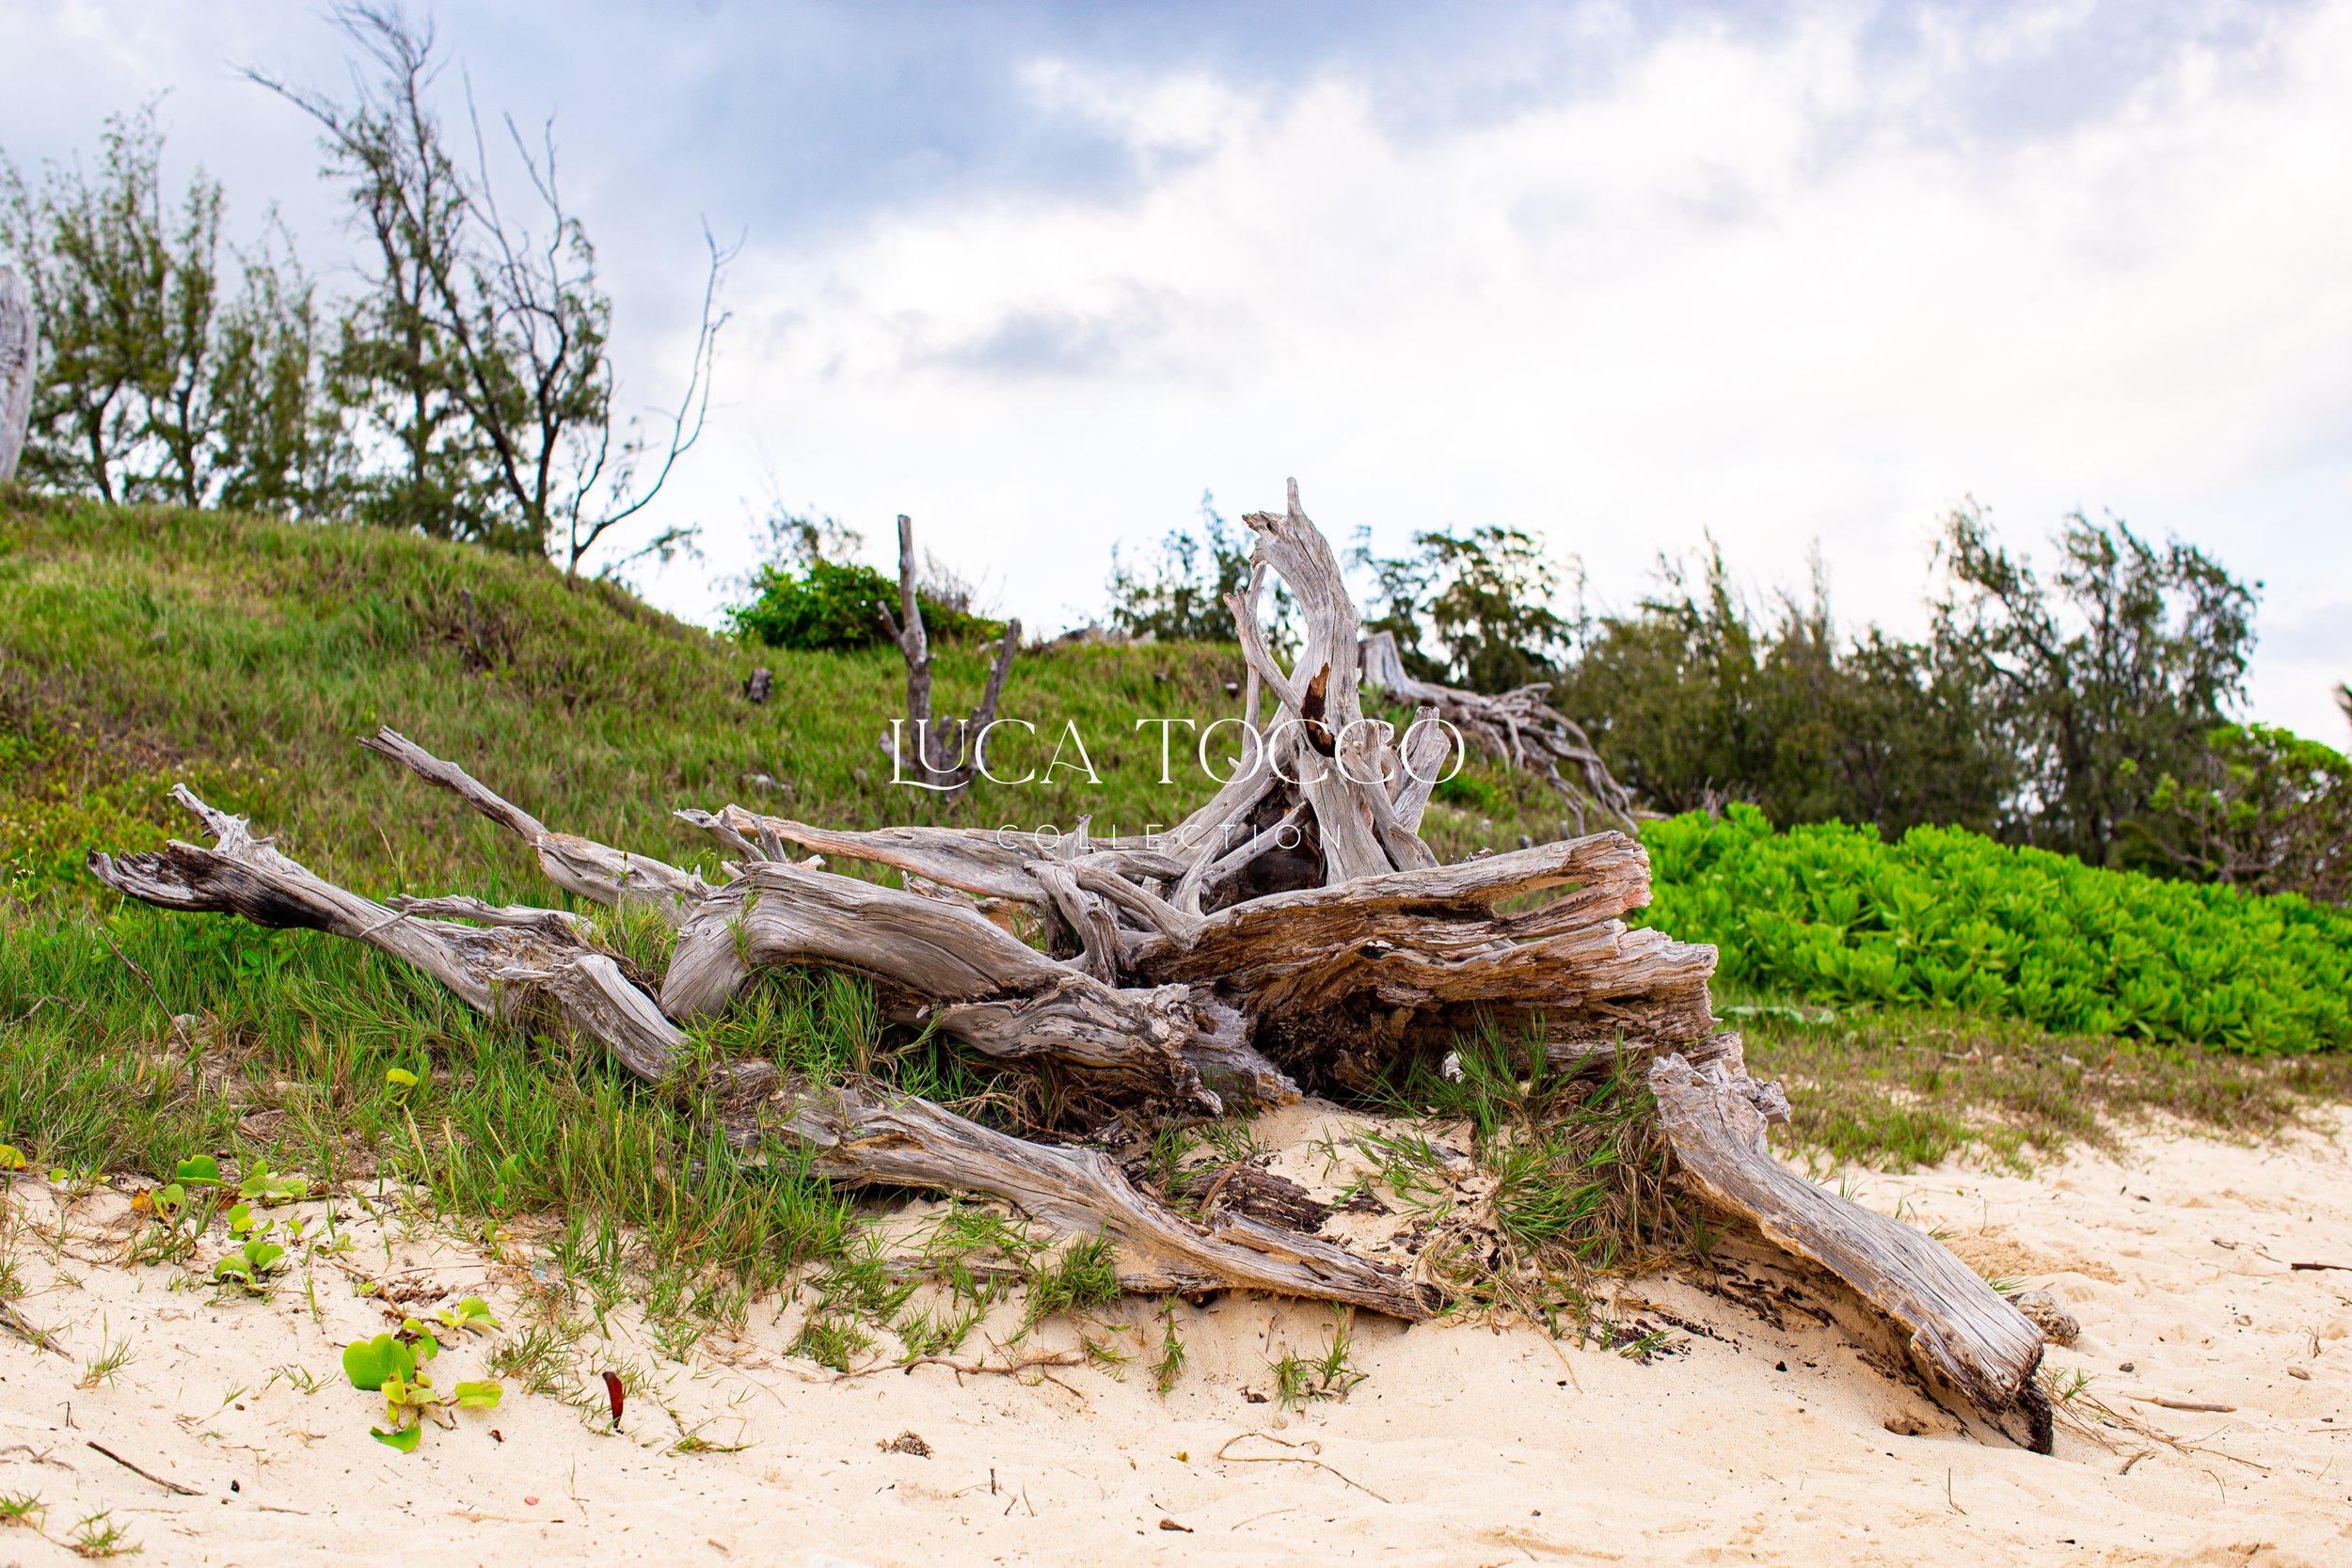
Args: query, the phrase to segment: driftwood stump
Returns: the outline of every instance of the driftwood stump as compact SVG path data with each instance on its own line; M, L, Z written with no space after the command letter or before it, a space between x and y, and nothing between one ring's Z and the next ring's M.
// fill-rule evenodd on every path
M931 656L921 607L912 520L903 514L897 518L899 557L899 604L896 614L887 603L877 601L875 609L893 641L899 646L907 672L905 725L894 722L878 743L892 765L895 782L954 798L968 786L982 759L982 749L1020 641L1021 622L1009 619L980 700L970 717L933 716Z
M1173 1125L1362 1087L1415 1058L1434 1063L1473 1024L1497 1016L1537 1037L1556 1068L1645 1062L1661 1132L1692 1197L1724 1214L1754 1264L1819 1292L1897 1368L1957 1408L2046 1450L2049 1415L2035 1381L2041 1337L2021 1315L1930 1238L1797 1179L1765 1151L1763 1125L1788 1114L1780 1088L1747 1078L1737 1036L1717 1030L1708 995L1716 952L1624 923L1649 896L1649 863L1638 841L1614 831L1442 866L1416 832L1449 742L1432 721L1447 697L1435 691L1406 733L1362 713L1359 624L1327 540L1301 510L1294 483L1284 512L1247 517L1258 539L1252 583L1231 602L1249 671L1243 767L1187 821L1152 838L1062 839L951 828L835 831L729 806L679 812L729 855L722 880L550 829L458 768L388 729L364 742L522 839L555 885L592 902L648 909L677 929L667 974L641 987L565 913L444 897L378 904L326 883L182 789L215 843L90 861L100 880L147 903L342 934L418 965L478 1008L559 1018L657 1085L677 1071L687 1027L723 1012L760 969L816 964L867 976L891 1018L928 1028L1031 1085L1037 1140L1013 1136L882 1085L791 1083L762 1062L724 1070L724 1123L739 1143L799 1142L838 1180L959 1190L999 1198L1051 1227L1119 1239L1136 1289L1256 1288L1420 1319L1442 1304L1405 1271L1290 1227L1315 1209L1255 1175L1198 1220L1134 1186L1104 1149ZM1255 607L1270 574L1279 574L1304 613L1305 645L1287 670L1261 637ZM792 856L794 848L893 869L904 886L882 886ZM1009 904L1031 911L1049 938L1041 952L988 916ZM910 598L899 629L920 626Z
M15 478L27 433L38 369L38 328L30 297L23 278L11 268L0 265L0 483Z

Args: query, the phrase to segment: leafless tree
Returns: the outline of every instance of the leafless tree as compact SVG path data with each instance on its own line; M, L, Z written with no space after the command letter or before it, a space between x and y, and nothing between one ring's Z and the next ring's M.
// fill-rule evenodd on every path
M588 555L647 509L704 431L718 336L726 320L720 286L734 251L704 232L709 259L686 387L662 436L615 409L617 379L610 351L612 312L584 226L564 202L551 122L528 140L509 115L500 119L538 211L531 220L513 217L500 205L482 119L467 92L471 166L461 165L431 103L442 68L432 29L381 0L350 0L330 14L360 53L347 100L249 70L246 76L306 112L325 132L331 170L345 180L375 257L369 301L346 337L341 360L385 439L403 452L396 483L379 499L386 522L557 556L573 576ZM663 529L612 566L691 544L691 528Z

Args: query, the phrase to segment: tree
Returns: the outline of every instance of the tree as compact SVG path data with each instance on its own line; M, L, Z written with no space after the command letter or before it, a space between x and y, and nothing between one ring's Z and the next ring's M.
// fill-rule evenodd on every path
M1998 816L2012 768L1978 717L1972 690L1931 649L1890 637L1874 626L1841 645L1830 611L1826 581L1817 570L1808 599L1783 593L1770 613L1755 610L1733 587L1720 550L1709 547L1695 581L1675 562L1661 562L1667 593L1642 602L1631 615L1602 616L1553 689L1555 705L1589 725L1613 771L1653 804L1669 811L1714 808L1731 800L1754 802L1778 824L1835 819L1871 824L1890 839L1917 823L1951 823L1990 831Z
M2177 541L2155 547L2119 521L2096 524L2074 513L2058 536L2059 563L2054 588L2045 588L2028 562L1996 544L1985 513L1972 504L1948 517L1938 552L1950 587L1932 607L1936 655L1975 691L2022 768L2013 828L2026 839L2102 865L2113 859L2122 825L2143 809L2165 773L2187 773L2228 706L2240 699L2253 641L2254 593L2201 550Z
M1562 576L1534 537L1517 529L1487 525L1459 535L1451 530L1417 532L1412 556L1380 558L1372 554L1367 534L1359 533L1350 562L1371 573L1389 609L1366 624L1367 631L1392 631L1408 672L1422 679L1440 680L1481 693L1498 693L1550 678L1559 669L1575 626L1551 608L1563 586Z
M1160 641L1232 642L1237 639L1235 625L1225 598L1247 590L1252 572L1249 544L1236 536L1228 521L1215 510L1213 496L1204 490L1200 505L1200 532L1179 528L1165 534L1156 558L1144 567L1130 567L1113 546L1113 568L1108 586L1112 627L1127 636Z
M2352 761L2332 749L2269 725L2225 725L2210 735L2208 747L2180 777L2168 773L2159 781L2143 814L2127 825L2135 859L2257 894L2294 892L2340 905L2352 895Z
M501 121L536 208L536 225L508 216L499 200L481 118L467 104L473 158L461 166L430 103L440 69L431 27L414 27L395 6L360 0L330 13L375 72L345 102L250 71L248 76L303 110L324 130L330 173L343 181L373 252L368 293L336 355L339 372L364 423L399 456L369 498L370 514L389 524L558 557L574 576L589 553L652 502L703 431L717 339L726 318L717 300L729 252L705 233L709 261L686 388L659 444L615 408L617 378L609 350L612 312L584 226L564 204L551 125L531 145L510 116ZM691 529L665 529L626 559L670 552L691 541Z
M308 515L328 506L343 454L323 385L315 291L291 252L267 244L235 256L234 293L226 292L222 262L223 190L199 171L177 198L167 198L161 172L163 138L153 106L107 120L98 177L51 166L38 189L11 164L0 164L0 241L20 259L41 330L41 356L23 470L29 481L113 501L162 500Z

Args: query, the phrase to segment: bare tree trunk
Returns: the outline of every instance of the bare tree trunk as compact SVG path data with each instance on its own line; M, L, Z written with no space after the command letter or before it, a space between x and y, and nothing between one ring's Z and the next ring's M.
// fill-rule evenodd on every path
M906 693L907 717L903 730L895 723L879 743L893 764L893 780L955 798L970 784L1019 643L1021 626L1018 618L1009 621L978 705L967 719L933 718L931 657L921 610L912 520L902 514L898 517L900 600L896 615L885 602L876 607L894 641L898 643L907 668Z
M13 269L0 265L0 483L14 479L26 438L38 369L38 326L27 287Z
M1695 1067L1677 1054L1653 1063L1648 1074L1663 1131L1687 1184L1707 1203L1762 1240L1767 1266L1828 1286L1829 1307L1851 1329L1899 1359L1943 1402L1977 1410L2014 1439L2046 1454L2052 1444L2051 1411L2034 1377L2042 1357L2042 1334L2026 1316L1943 1246L1915 1227L1846 1200L1800 1177L1772 1158L1764 1141L1766 1120L1787 1120L1787 1101L1776 1085L1754 1084L1736 1062Z

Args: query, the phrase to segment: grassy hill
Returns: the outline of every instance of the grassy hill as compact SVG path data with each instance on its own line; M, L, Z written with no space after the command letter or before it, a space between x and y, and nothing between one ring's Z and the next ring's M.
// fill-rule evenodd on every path
M877 739L902 707L903 667L893 646L835 655L745 648L672 619L610 584L567 581L541 564L416 538L164 508L112 508L0 494L0 853L19 889L82 889L87 850L149 847L186 827L164 793L183 780L212 802L247 815L325 875L374 894L497 886L522 863L490 826L355 746L354 738L387 723L466 767L552 825L678 862L712 863L709 841L669 816L675 806L742 804L835 827L949 820L934 796L893 784ZM1099 783L1068 765L1027 785L975 784L954 821L1072 827L1089 813L1098 832L1174 822L1214 790L1176 736L1168 784L1160 783L1160 730L1135 721L1162 716L1203 724L1237 711L1241 659L1230 645L1030 648L1017 661L1000 711L1037 724L1038 739L1002 731L992 762L1001 777L1046 771L1055 740L1073 722ZM1441 852L1555 833L1543 790L1521 776L1481 765L1450 785L1430 824ZM969 706L984 681L986 649L946 646L937 657L939 703ZM755 706L740 692L754 665L774 671L773 699Z
M710 1157L691 1119L546 1041L519 1042L378 957L326 939L121 906L82 869L89 848L141 849L191 831L165 796L175 780L253 820L322 874L367 893L462 892L543 903L555 896L511 839L353 743L388 723L462 764L552 824L710 869L717 856L671 809L730 800L833 826L946 820L936 798L893 784L875 739L901 701L896 649L831 656L749 649L675 621L609 585L567 582L539 564L381 532L36 498L0 491L0 1142L63 1167L164 1171L197 1148L322 1171L389 1167L458 1213L564 1210L576 1225L627 1226L704 1259L788 1260L839 1218L832 1198L771 1180L680 1188L662 1174ZM1718 990L1760 1067L1799 1082L1797 1136L1830 1154L1908 1164L1974 1143L2008 1154L2100 1133L2101 1117L2158 1105L2235 1128L2267 1127L2352 1075L2346 1052L2259 1065L2178 1044L2059 1033L1907 997L1857 998L1847 959L1826 985L1800 967L1764 965ZM1175 821L1211 789L1178 751L1171 783L1161 784L1158 735L1136 721L1232 714L1240 660L1231 646L1032 648L1017 662L1002 708L1051 737L1074 722L1100 779L975 787L956 821L1128 829ZM1426 831L1447 857L1558 832L1551 797L1528 777L1479 762L1443 789ZM811 983L761 1048L786 1052L874 1038L860 988ZM982 681L984 650L949 647L938 659L944 701L969 704ZM1787 881L1787 918L1811 919L1821 872ZM1844 911L1831 946L1901 942ZM774 670L773 700L755 706L740 693L755 664ZM1044 743L1002 757L1007 773L1044 763ZM418 1075L430 1106L388 1085L391 1070Z
M88 849L141 849L191 831L165 797L176 780L255 822L324 875L367 893L459 892L547 904L556 898L512 839L353 744L381 723L403 729L556 825L711 870L716 857L670 810L728 801L848 827L944 819L936 799L893 785L874 741L901 699L897 650L816 656L748 649L678 623L608 585L565 582L541 565L385 533L152 508L110 508L0 493L0 1169L23 1160L71 1188L121 1173L164 1177L202 1155L241 1175L288 1169L425 1219L537 1242L556 1267L506 1371L520 1377L623 1298L642 1303L660 1343L683 1346L811 1267L825 1323L883 1322L904 1293L881 1272L870 1212L782 1159L748 1165L717 1138L691 1094L649 1094L575 1042L484 1019L416 974L351 942L122 904L86 875ZM1905 935L1889 923L1914 906L1865 847L1847 850L1860 902L1826 887L1819 846L1751 832L1711 862L1663 852L1661 871L1690 861L1688 886L1661 885L1661 914L1745 939L1726 910L1836 925L1806 935L1806 964L1757 963L1717 994L1759 1071L1789 1080L1798 1144L1820 1157L1906 1167L1973 1147L1993 1160L2034 1159L2155 1108L2244 1133L2279 1126L2315 1099L2352 1096L2352 1051L2254 1060L2176 1042L2051 1033L2026 1022L1854 989L1855 958L1893 942L1901 977L1913 945L1977 952L1976 929ZM1002 708L1052 736L1074 722L1100 779L976 787L957 821L1129 829L1176 820L1212 787L1183 766L1161 784L1158 735L1135 721L1232 714L1237 654L1219 646L1062 647L1025 652ZM781 978L755 1007L696 1032L714 1052L769 1053L791 1068L854 1060L931 1093L960 1069L881 1027L863 984L822 975ZM1426 832L1447 857L1558 832L1550 796L1527 777L1479 763L1444 788ZM141 1232L140 1258L188 1262L204 1209ZM945 701L969 703L983 679L983 650L949 647L938 660ZM755 706L740 693L755 663L774 670L773 700ZM13 1291L12 1233L0 1230L0 1299ZM1006 772L1045 758L1008 751ZM1061 1267L1033 1248L1024 1267Z

